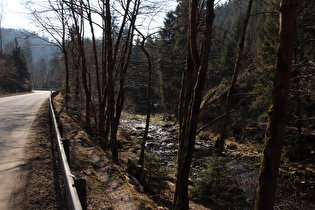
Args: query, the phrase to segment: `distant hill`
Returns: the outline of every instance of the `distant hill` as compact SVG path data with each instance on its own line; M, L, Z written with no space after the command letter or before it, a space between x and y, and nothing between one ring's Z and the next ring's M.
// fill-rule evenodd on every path
M62 75L58 72L63 72L58 65L62 58L57 47L47 42L48 38L40 36L34 33L23 30L2 28L1 33L2 41L1 45L2 49L2 54L0 54L0 92L28 91L32 88L60 88L63 80ZM20 51L21 55L22 64L17 64L17 61L13 59L13 53L17 46ZM25 73L18 75L21 71Z
M2 28L2 48L4 53L8 53L11 51L15 44L15 40L16 38L18 42L21 47L25 50L26 56L29 59L28 62L37 62L41 59L43 58L48 59L46 58L51 58L53 53L57 51L58 49L56 46L50 45L37 35L33 35L35 34L24 30L16 29L12 29Z

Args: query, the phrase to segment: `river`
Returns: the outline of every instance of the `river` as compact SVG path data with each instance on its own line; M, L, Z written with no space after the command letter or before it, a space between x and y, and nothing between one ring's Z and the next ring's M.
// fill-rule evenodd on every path
M156 153L161 159L161 165L171 168L176 168L176 160L178 144L178 130L176 124L154 119L149 128L148 139L146 143L146 147L147 151ZM244 192L248 204L252 205L256 195L256 188L259 171L259 167L255 164L247 160L233 156L230 152L226 151L224 158L235 171L235 178L238 185ZM196 140L195 149L191 171L191 177L196 177L201 165L207 160L215 157L212 147L212 143L211 140L204 140L197 138ZM132 117L124 117L121 121L121 125L124 129L131 130L134 135L141 137L143 134L145 126L145 120L144 116L136 116Z

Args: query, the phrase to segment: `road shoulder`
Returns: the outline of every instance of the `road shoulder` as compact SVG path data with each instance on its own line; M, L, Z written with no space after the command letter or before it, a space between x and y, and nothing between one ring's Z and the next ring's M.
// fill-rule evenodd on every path
M42 105L38 112L30 130L26 147L24 151L24 163L21 169L19 183L11 201L12 206L16 209L66 209L66 204L63 197L63 186L62 179L57 160L58 157L51 137L50 130L49 108L47 99Z

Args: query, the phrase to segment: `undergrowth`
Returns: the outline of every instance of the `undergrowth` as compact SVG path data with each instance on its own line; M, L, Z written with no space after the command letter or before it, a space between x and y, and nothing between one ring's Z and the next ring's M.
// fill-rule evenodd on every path
M242 190L239 187L235 179L235 171L228 163L224 158L220 157L214 157L214 158L207 160L204 165L204 168L197 173L197 177L194 181L194 185L191 189L191 193L196 200L211 202L224 208L229 208L242 205L245 201L245 197Z
M160 165L161 161L158 155L154 153L146 153L145 156L144 163L144 167L147 171L146 178L146 182L147 186L150 191L158 192L166 189L167 187L167 182L166 184L168 171L166 167ZM128 160L126 167L126 172L134 176L137 172L137 167L138 163L136 158L132 160Z

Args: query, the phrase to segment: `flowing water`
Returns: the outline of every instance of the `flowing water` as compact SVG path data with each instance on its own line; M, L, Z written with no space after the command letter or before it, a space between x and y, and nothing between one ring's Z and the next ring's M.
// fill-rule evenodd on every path
M148 139L146 143L146 147L147 151L156 153L161 159L161 165L169 167L176 167L176 160L178 144L178 132L171 123L164 124L160 122L155 124L151 123L149 130ZM259 173L259 169L256 165L245 160L239 159L226 155L225 159L228 161L229 165L235 169L236 173L236 180L239 186L244 192L246 197L247 203L251 204L255 198L256 186L257 181ZM195 149L195 153L192 166L191 175L194 177L200 169L199 165L205 161L214 157L211 147L211 145L208 141L196 139ZM144 131L145 125L145 120L138 118L129 118L121 121L121 126L126 129L131 130L135 135L142 136ZM197 153L203 155L196 155Z

